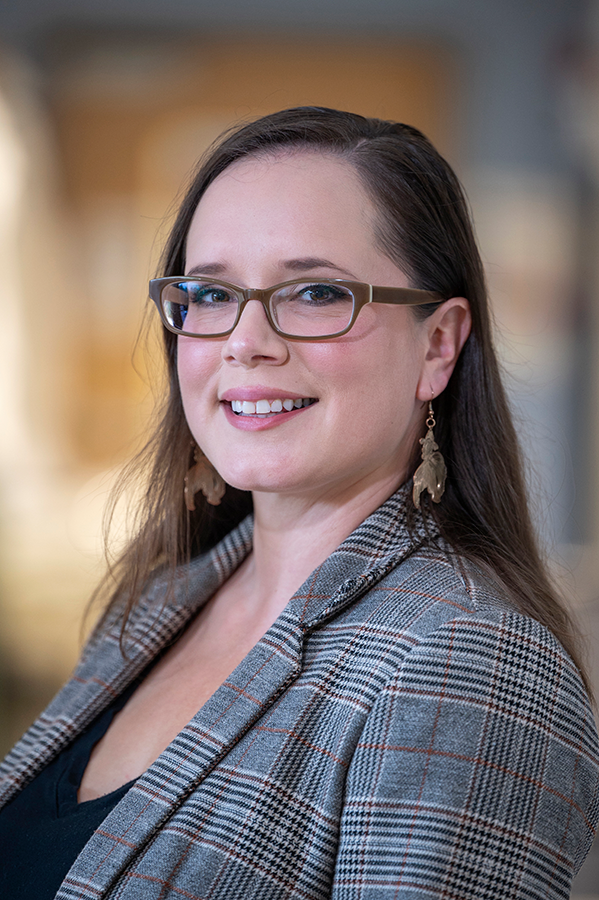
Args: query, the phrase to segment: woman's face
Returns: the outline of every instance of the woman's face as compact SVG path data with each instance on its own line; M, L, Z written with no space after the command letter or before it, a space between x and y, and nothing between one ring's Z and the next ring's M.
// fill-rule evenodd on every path
M423 387L429 341L427 323L418 323L408 308L374 303L363 308L348 335L313 343L285 340L271 330L260 302L250 300L231 336L211 339L178 337L178 370L185 413L194 438L228 484L244 489L341 500L350 492L388 486L390 492L406 478L415 442L422 431L423 391L430 397L430 386ZM242 287L263 288L295 278L341 278L388 286L407 286L406 276L374 245L375 210L352 167L331 155L303 151L282 153L272 158L251 158L232 165L211 184L195 212L187 240L186 273L201 272ZM291 401L310 401L309 405L287 411ZM263 413L266 400L281 412ZM233 412L243 402L248 414Z

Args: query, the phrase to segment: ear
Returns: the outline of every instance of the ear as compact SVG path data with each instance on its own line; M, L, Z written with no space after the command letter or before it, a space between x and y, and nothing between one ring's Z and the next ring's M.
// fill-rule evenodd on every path
M469 335L471 328L471 318L470 305L465 298L458 297L447 300L423 323L425 330L426 353L417 387L416 398L427 403L434 396L438 396L446 387L461 351Z

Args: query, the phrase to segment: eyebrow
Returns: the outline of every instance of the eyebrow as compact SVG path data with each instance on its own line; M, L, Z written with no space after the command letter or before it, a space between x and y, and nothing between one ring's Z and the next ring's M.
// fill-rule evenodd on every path
M197 265L191 268L187 274L189 276L202 274L221 275L227 271L225 265L218 263L208 263L206 264Z
M302 272L320 268L325 268L332 269L344 275L351 275L352 279L354 277L348 270L343 269L327 259L314 257L307 257L287 261L283 264L285 268L295 272Z
M290 271L299 273L322 268L332 269L344 276L356 280L356 276L326 259L315 257L305 257L283 261L281 267ZM199 264L191 268L187 274L190 276L201 274L207 274L215 276L226 274L227 268L224 264L216 262Z

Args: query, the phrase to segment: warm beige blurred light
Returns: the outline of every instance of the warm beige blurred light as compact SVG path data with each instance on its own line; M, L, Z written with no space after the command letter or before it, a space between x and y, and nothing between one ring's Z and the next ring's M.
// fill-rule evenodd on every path
M61 211L52 192L43 121L29 89L29 71L5 59L0 85L0 321L0 418L1 424L0 451L1 543L0 547L3 666L15 676L55 683L65 675L77 650L82 601L91 586L90 568L74 555L64 527L72 489L72 461L65 436L68 413L68 370L65 366L65 348L74 342L68 315L64 329L57 325L69 293L60 225Z
M25 154L6 100L0 93L0 268L2 275L0 282L0 309L3 326L0 330L0 414L2 425L0 432L0 457L4 476L21 456L27 445L23 401L19 388L23 380L18 377L22 370L24 351L24 328L18 268L16 262L18 247L18 222L23 190L25 170ZM10 491L9 479L3 477L3 491Z

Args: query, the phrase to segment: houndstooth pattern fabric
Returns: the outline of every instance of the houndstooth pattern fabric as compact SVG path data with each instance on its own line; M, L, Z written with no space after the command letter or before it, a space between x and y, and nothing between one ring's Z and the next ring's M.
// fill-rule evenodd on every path
M482 576L446 553L422 523L410 535L403 520L409 490L403 488L378 509L311 575L264 637L106 818L73 865L56 897L60 900L209 900L302 898L306 900L488 900L568 898L572 878L590 847L599 815L598 741L593 718L579 675L560 645L544 627L514 610ZM211 553L195 561L181 577L176 597L163 609L163 587L157 582L135 613L126 659L119 650L117 625L91 641L73 677L0 767L0 803L12 797L153 660L244 558L251 546L251 521L246 521Z

